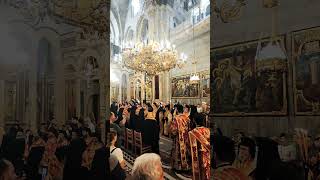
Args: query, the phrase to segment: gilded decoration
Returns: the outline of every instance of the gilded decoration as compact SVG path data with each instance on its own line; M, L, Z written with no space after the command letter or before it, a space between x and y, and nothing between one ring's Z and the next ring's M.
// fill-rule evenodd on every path
M244 0L229 1L230 0L223 0L223 1L219 7L215 0L213 4L215 14L220 18L223 23L227 23L236 21L240 19L243 13L243 9L246 4L246 1Z
M191 74L181 76L177 77L172 77L171 80L171 95L173 99L196 98L204 97L208 97L211 95L206 93L210 92L211 91L207 88L205 83L210 80L209 75L209 71L201 71L203 72L198 72L200 79L200 83L190 83L190 78Z

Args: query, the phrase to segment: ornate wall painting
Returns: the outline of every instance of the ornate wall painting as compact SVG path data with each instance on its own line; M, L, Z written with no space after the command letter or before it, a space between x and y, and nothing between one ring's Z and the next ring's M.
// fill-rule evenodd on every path
M211 51L211 65L210 69L211 75L211 106L213 115L218 116L240 116L263 115L287 115L287 99L286 95L287 89L287 60L273 59L265 60L261 61L256 59L256 52L259 42L261 42L261 47L265 46L269 43L269 39L265 39L258 41L253 41L245 43L213 49ZM285 38L282 36L277 38L277 40L284 49Z
M292 46L294 65L294 93L295 109L296 115L320 115L320 27L294 32L292 34Z
M209 98L210 96L210 73L208 72L204 73L206 74L201 75L201 79L200 83L201 89L201 97L204 98Z
M171 81L171 94L172 98L199 98L200 96L200 88L199 84L191 84L190 81L190 76L183 76L179 77L173 77Z

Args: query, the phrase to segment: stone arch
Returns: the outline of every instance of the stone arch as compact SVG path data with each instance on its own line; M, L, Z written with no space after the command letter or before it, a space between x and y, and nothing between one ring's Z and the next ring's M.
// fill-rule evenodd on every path
M134 31L131 26L129 26L126 31L124 41L126 42L130 41L134 41L135 40L134 37Z
M39 41L38 47L37 60L37 72L38 76L43 76L45 75L50 76L54 76L54 71L56 64L55 66L54 61L52 58L51 45L49 41L45 38L41 38Z
M113 11L111 11L110 14L110 25L111 35L112 35L114 39L113 40L115 45L119 45L120 43L120 38L121 40L120 36L121 32L120 33L121 29L120 31L120 25L115 16Z
M41 46L41 42L45 39L49 43L50 53L50 60L54 66L52 72L51 72L54 76L50 78L48 82L43 85L48 89L48 93L43 96L45 102L41 102L40 104L45 104L42 106L47 106L48 111L44 114L49 113L49 119L56 119L59 124L63 124L65 121L65 102L64 81L65 83L64 77L64 73L63 71L64 67L60 43L60 39L61 35L54 29L50 27L41 27L36 29L36 39L38 43L37 46ZM38 92L37 96L39 96L39 88ZM37 107L39 112L40 107ZM35 73L35 79L37 76ZM48 123L47 121L43 123ZM35 103L38 104L38 102ZM41 93L40 94L42 97Z
M141 36L144 22L148 22L148 20L145 16L141 16L139 20L137 21L136 32L136 40L139 41L141 40Z

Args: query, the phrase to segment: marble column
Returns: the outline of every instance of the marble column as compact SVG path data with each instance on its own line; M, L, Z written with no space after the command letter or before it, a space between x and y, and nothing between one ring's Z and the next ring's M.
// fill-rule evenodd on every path
M155 98L155 75L152 79L151 90L152 96L151 97L151 101L154 102Z
M159 97L160 101L165 101L164 97L162 96L166 93L164 90L165 83L164 85L165 81L165 73L167 72L165 72L160 75L159 76Z
M4 113L5 113L4 109L5 105L4 106L5 100L5 82L4 80L0 80L0 127L4 127L5 126L4 117L5 119Z
M100 119L102 127L101 128L101 137L103 142L105 143L106 139L106 131L107 133L106 126L106 119L110 118L109 117L110 111L109 104L107 103L110 98L110 93L107 92L110 91L110 73L108 73L110 68L110 63L108 62L106 63L104 63L102 69L102 76L100 79ZM106 52L107 55L109 53L107 49Z
M17 100L16 109L16 119L21 123L24 125L25 125L25 113L24 109L25 99L25 79L24 72L19 72L17 78L17 87L16 96Z
M37 112L38 108L37 95L37 78L36 63L34 63L33 70L30 71L29 78L30 79L29 84L29 98L28 102L29 108L29 122L28 122L30 129L34 132L36 132L38 127L37 126Z
M127 101L129 102L131 99L131 86L129 76L130 75L126 74L127 84Z
M125 100L122 98L122 94L123 82L123 78L121 77L123 77L122 73L118 73L122 75L119 77L119 82L117 82L118 84L119 89L118 90L119 94L118 92L118 98L117 96L118 101L122 101L121 102ZM120 70L119 70L120 72L122 71Z
M54 115L55 119L58 124L58 125L62 125L66 123L66 111L65 94L66 84L63 70L64 70L63 64L60 52L58 51L56 52L55 53L55 59L54 57L56 63L55 74L54 94L55 101L54 104Z

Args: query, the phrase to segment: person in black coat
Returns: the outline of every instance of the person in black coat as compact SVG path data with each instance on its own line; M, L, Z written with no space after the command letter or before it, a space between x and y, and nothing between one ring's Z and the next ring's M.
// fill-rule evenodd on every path
M45 149L44 144L42 145L35 146L30 149L30 151L26 164L26 170L27 180L41 180L41 176L39 173L39 169L40 163L42 159ZM35 137L35 141L36 141L41 138L39 137Z
M108 159L110 152L105 146L102 146L102 147L95 151L95 154L92 163L91 170L90 175L91 173L91 178L89 179L102 180L106 180L108 176L108 166L109 161Z
M85 141L81 138L80 137L80 132L78 131L73 131L72 134L73 138L67 150L66 155L66 162L64 167L64 171L63 180L65 180L78 179L78 180L83 178L82 175L81 162L82 164L82 155L85 150L86 146Z
M159 154L159 146L160 136L159 131L160 133L160 127L157 122L155 118L153 113L153 109L151 105L149 103L148 106L148 113L146 118L144 122L143 122L142 137L143 143L146 145L150 145L152 149L152 152Z
M143 123L145 119L145 117L144 108L138 108L137 110L139 111L137 117L136 116L135 129L136 131L141 132L143 129Z
M130 115L129 128L135 130L136 130L136 123L138 118L138 114L137 116L136 113L137 107L136 106L132 106L130 109Z
M163 127L164 125L164 120L161 121L160 118L160 113L163 113L163 115L165 111L166 111L164 107L163 107L161 103L159 108L156 106L158 109L156 113L156 117L155 118L158 124L158 126L159 126ZM163 134L163 132L160 133ZM160 124L161 122L161 126Z

